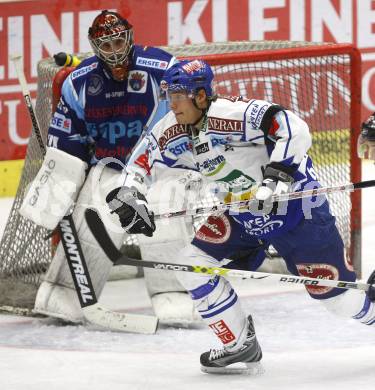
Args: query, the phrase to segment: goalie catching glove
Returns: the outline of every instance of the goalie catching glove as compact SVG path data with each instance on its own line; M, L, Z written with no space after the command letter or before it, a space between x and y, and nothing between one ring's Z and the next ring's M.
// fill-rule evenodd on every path
M139 192L138 190L133 187L121 187L113 190L107 195L106 200L112 213L116 213L118 215L121 225L128 234L143 234L149 237L151 237L156 228L154 220L154 213L149 211L147 207L147 201L144 195Z
M262 209L264 202L268 203L273 195L278 195L289 192L291 184L294 182L293 176L292 176L295 170L294 168L286 166L281 163L277 162L272 162L266 166L263 175L263 181L261 185L256 192L255 197L259 202L260 209Z
M361 133L358 139L358 145L357 147L358 157L362 159L370 159L375 161L375 112L362 124L361 129Z

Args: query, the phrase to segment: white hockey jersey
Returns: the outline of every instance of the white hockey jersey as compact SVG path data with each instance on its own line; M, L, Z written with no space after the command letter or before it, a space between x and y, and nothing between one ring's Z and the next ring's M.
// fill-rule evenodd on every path
M191 126L178 124L173 113L169 112L165 117L160 120L135 150L126 168L128 174L125 182L125 186L134 186L143 193L147 193L147 187L165 173L165 169L182 168L198 171L210 182L215 182L215 191L221 193L221 198L228 202L250 197L262 179L262 169L270 162L280 162L295 169L293 190L300 190L308 183L317 182L310 158L306 154L311 144L311 137L307 124L293 113L275 104L260 100L252 100L246 101L238 97L220 98L210 104L203 127L196 136ZM303 218L301 201L292 201L293 207L288 206L285 215L275 217L281 219L277 226L283 229L290 228ZM251 228L253 219L260 216L246 212L237 216L235 220ZM276 216L263 216L264 224Z

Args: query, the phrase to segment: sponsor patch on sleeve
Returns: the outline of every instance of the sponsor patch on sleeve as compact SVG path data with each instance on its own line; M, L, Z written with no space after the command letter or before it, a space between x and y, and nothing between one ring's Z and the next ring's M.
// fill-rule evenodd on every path
M56 112L52 118L50 126L51 127L69 134L71 133L71 120L70 118L66 118L63 114Z
M253 100L249 105L246 114L246 122L254 129L259 129L261 125L264 116L271 104L265 101L259 100Z

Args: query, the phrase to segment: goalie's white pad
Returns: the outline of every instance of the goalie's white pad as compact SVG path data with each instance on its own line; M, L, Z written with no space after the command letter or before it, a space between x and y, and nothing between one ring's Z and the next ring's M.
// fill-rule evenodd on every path
M47 147L46 154L42 165L38 173L32 183L24 199L19 212L24 217L43 227L51 230L55 228L64 215L68 212L76 198L79 191L85 179L85 171L87 168L87 164L78 158L55 148Z
M145 268L144 272L146 285L153 307L155 315L159 318L160 323L172 326L186 326L193 325L202 322L186 290L177 279L174 271L161 271ZM156 230L152 238L138 235L142 258L150 260L172 262L182 262L177 253L193 238L193 219L189 218L175 218L156 221ZM197 173L192 173L176 169L171 176L170 170L164 178L159 177L155 184L148 190L147 198L150 209L156 214L161 214L172 211L176 211L188 207L188 203L196 204L199 196L196 188L189 191L185 188L192 183L199 183L201 176Z
M48 316L61 319L68 322L76 323L80 323L84 320L82 312L75 290L69 287L60 286L43 280L38 290L34 307L34 312Z
M123 177L120 172L106 167L98 166L92 168L80 193L73 213L73 217L92 281L97 298L99 298L108 277L112 264L106 257L104 251L100 248L87 225L84 215L86 208L91 206L97 209L113 241L118 248L122 245L125 235L116 215L111 214L105 200L107 194L112 189L120 186L123 181ZM83 321L83 317L63 249L60 243L45 278L46 283L42 283L37 295L35 304L34 311L75 323Z
M159 323L170 326L177 327L189 327L201 324L201 318L197 312L190 296L186 291L180 292L164 292L152 296L151 300L155 316L159 318Z

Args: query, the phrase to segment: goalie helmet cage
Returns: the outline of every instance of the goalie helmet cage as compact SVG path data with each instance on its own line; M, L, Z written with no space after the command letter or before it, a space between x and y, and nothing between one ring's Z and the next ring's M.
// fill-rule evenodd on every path
M356 140L360 129L361 93L361 61L359 51L350 44L339 44L283 41L242 41L240 42L212 43L162 47L179 58L202 58L212 65L215 76L214 87L219 95L241 95L246 98L262 99L280 104L296 113L308 123L313 136L313 146L310 152L320 181L325 185L361 181L361 166L356 154ZM20 216L18 212L28 186L35 176L44 158L34 134L30 138L20 183L4 232L0 247L0 306L23 307L33 307L36 290L51 260L51 242L43 240L48 232ZM359 191L351 193L330 194L331 208L344 241L348 256L359 276L361 272L361 195ZM44 141L46 139L49 122L51 118L52 80L59 69L49 57L39 62L36 110ZM84 58L91 54L77 55Z

